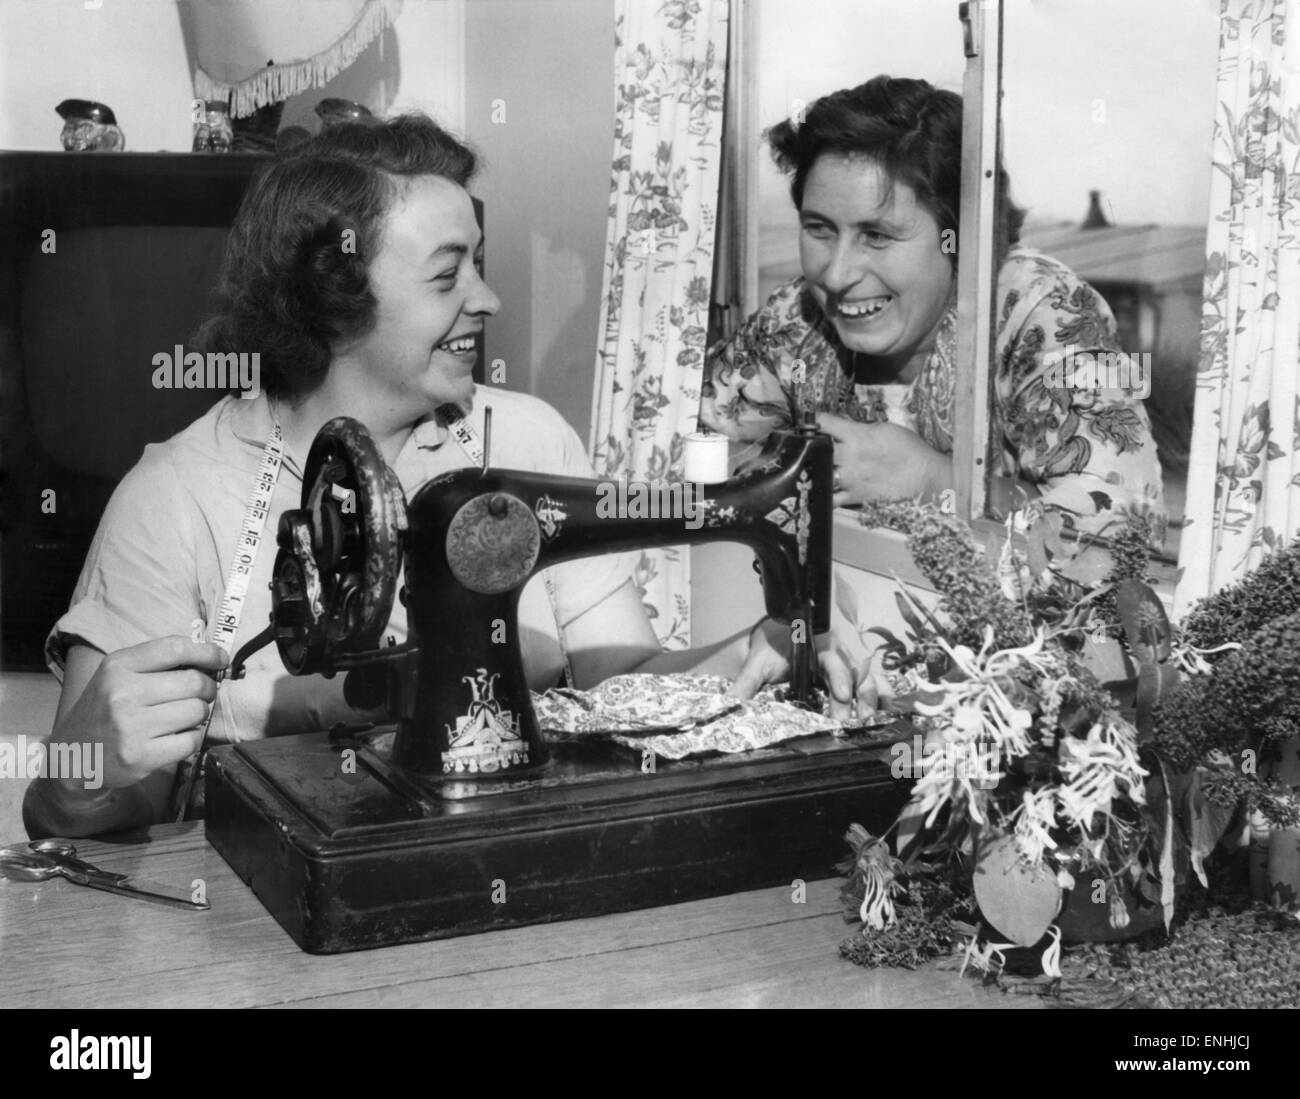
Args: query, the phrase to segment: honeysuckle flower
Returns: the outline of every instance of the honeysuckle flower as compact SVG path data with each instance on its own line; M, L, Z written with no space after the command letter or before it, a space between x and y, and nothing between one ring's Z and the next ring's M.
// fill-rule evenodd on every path
M860 909L860 917L867 926L878 931L883 930L893 925L896 920L896 911L887 886L881 886L874 877L868 877L865 882L867 891Z
M963 976L968 965L973 965L979 973L1000 973L1006 964L1005 950L1014 948L1019 944L1012 942L995 943L990 941L980 946L978 936L971 936L963 952L965 957L958 976Z
M857 868L861 874L864 884L864 898L859 911L863 923L875 930L883 930L896 922L896 913L891 894L902 890L895 880L899 864L889 853L884 841L869 837L861 846L857 860Z
M1055 826L1056 810L1052 790L1046 788L1036 791L1025 791L1022 795L1022 801L1012 817L1017 848L1024 859L1033 867L1041 863L1045 850L1057 848L1057 844L1050 834L1050 830Z
M1015 549L1013 539L1008 538L1003 544L999 557L996 571L1002 593L1007 599L1019 603L1033 587L1033 577L1026 555Z
M993 637L990 629L980 653L976 654L964 646L950 646L940 638L940 642L963 677L933 685L942 693L937 703L916 702L917 713L939 720L955 738L988 740L998 744L1002 756L1015 756L1027 752L1031 748L1032 712L1010 701L1002 681L1014 671L1022 668L1042 672L1049 670L1039 658L1044 643L1041 630L1029 646L990 653Z
M980 708L969 701L958 702L951 715L951 725L958 732L969 735L976 735L983 730L985 722L984 714Z
M1061 944L1062 934L1060 928L1054 924L1050 924L1046 933L1051 937L1052 942L1045 950L1041 958L1044 975L1053 979L1058 979L1062 976L1060 968Z
M1085 739L1068 736L1062 738L1057 749L1058 766L1065 784L1057 789L1057 799L1066 818L1086 832L1091 832L1096 814L1110 812L1114 798L1123 794L1138 805L1145 801L1144 779L1147 773L1138 761L1136 732L1128 723L1117 720L1095 721Z
M912 800L921 812L926 814L925 827L932 826L939 813L953 798L958 786L958 769L956 765L957 746L951 743L937 745L933 751L927 751L922 764L922 773L913 790Z
M1204 657L1226 651L1241 650L1242 644L1238 642L1231 642L1210 648L1199 648L1179 640L1174 643L1170 656L1170 662L1184 674L1191 675L1207 675L1213 672L1213 667Z
M1030 532L1030 554L1025 556L1010 537L993 563L971 551L963 531L944 538L943 521L911 516L909 537L928 554L923 570L944 597L935 609L920 606L904 591L917 650L905 658L917 679L907 699L926 735L925 753L905 816L910 830L943 831L936 850L973 855L975 847L1001 837L1011 838L1019 859L1049 875L1061 890L1074 890L1097 871L1110 882L1138 863L1137 856L1152 839L1146 819L1130 810L1144 802L1147 773L1139 761L1137 731L1121 717L1122 705L1091 675L1080 672L1076 651L1087 630L1101 639L1116 634L1117 582L1095 583L1081 600L1073 588L1051 589L1053 570L1042 563L1066 556L1059 523L1045 528L1041 500L1008 519L1008 531ZM1188 671L1207 672L1214 652L1176 643L1170 664ZM875 888L861 913L868 929L893 918L888 889ZM1127 542L1117 542L1115 561L1131 573L1148 534L1135 528ZM965 963L997 969L1001 944L970 944ZM1060 931L1053 927L1043 967L1049 976L1059 976ZM1108 917L1118 927L1131 918L1122 900L1108 889ZM940 682L920 682L922 657L926 673L947 665Z
M988 792L1004 778L1004 762L1030 753L1035 743L1035 711L1024 703L1033 701L1033 694L1024 685L1025 680L1048 682L1064 667L1060 655L1045 649L1045 635L1041 627L1028 645L995 651L993 629L987 629L979 653L966 646L937 641L950 658L956 674L930 687L933 701L919 700L913 705L917 713L933 721L937 731L927 743L927 754L914 795L914 803L924 815L927 828L933 825L943 807L956 803L968 813L973 823L986 824L989 807L997 809ZM1025 821L1025 846L1037 862L1045 845L1042 838L1054 824L1049 797L1036 801L1036 815Z
M1126 905L1118 889L1112 887L1109 891L1109 912L1108 921L1111 927L1121 931L1132 921Z

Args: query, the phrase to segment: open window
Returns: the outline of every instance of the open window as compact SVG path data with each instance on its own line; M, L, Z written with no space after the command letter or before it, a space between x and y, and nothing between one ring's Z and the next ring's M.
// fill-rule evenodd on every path
M1171 531L1154 572L1172 585L1181 524L1199 331L1218 25L1216 3L1161 0L1135 6L1125 0L1100 0L1084 5L1047 0L1008 4L1001 0L915 0L904 7L890 0L806 0L758 3L737 0L733 9L742 58L735 75L748 117L737 148L736 231L748 234L754 258L732 292L743 316L760 306L774 287L799 274L797 221L785 179L770 161L761 132L819 96L882 74L919 77L962 94L965 104L960 282L959 393L955 426L956 507L985 537L998 538L1002 526L990 518L990 503L1007 497L1007 486L991 483L989 368L994 296L993 228L999 163L1008 170L1012 199L1028 213L1020 242L1063 261L1102 295L1117 318L1121 347L1150 364L1151 392L1146 401L1161 460ZM844 512L836 529L836 558L845 564L878 571L878 561L898 561L896 549Z
M1159 454L1170 526L1158 564L1171 575L1178 556L1183 517L1201 315L1211 172L1219 25L1218 0L1093 0L1085 5L1049 0L1015 4L1000 0L1004 23L1000 91L1003 156L1017 202L1029 210L1021 242L1062 261L1102 295L1116 317L1121 347L1149 367L1146 406Z

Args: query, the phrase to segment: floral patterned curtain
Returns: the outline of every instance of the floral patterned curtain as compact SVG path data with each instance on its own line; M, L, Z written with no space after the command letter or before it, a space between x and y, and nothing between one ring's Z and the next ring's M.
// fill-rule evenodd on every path
M1297 401L1297 376L1300 371L1300 0L1222 0L1214 149L1201 345L1180 564L1183 568L1175 599L1175 613L1180 619L1191 603L1244 576L1271 550L1294 537L1300 525L1300 405Z
M694 430L698 414L714 252L715 213L718 196L729 0L617 0L615 53L616 81L615 135L591 447L597 472L611 477L654 482L681 479L682 436ZM689 645L689 555L684 547L641 553L636 580L661 642L672 649Z

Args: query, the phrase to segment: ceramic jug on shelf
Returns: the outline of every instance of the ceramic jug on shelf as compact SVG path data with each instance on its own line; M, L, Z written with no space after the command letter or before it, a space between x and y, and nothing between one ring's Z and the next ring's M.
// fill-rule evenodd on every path
M64 151L122 151L125 147L124 134L117 124L113 111L106 105L93 101L67 98L54 109L65 120L61 135L61 143Z

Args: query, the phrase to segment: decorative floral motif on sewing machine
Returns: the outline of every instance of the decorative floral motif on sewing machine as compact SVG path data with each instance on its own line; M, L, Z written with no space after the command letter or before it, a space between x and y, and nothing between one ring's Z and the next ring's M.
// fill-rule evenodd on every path
M794 534L797 528L796 512L797 508L797 497L790 496L782 499L779 505L766 514L766 519L787 534Z
M798 548L798 557L800 565L806 564L808 557L809 534L811 525L811 518L809 508L809 500L812 484L808 471L804 469L800 474L797 484L799 493L799 502L796 520L796 536Z
M715 500L706 500L703 504L705 513L704 522L706 526L715 528L731 525L737 521L738 511L733 505L719 506Z
M543 495L538 499L534 509L540 528L543 540L548 543L554 540L559 534L568 515L563 505L548 495Z
M787 534L794 534L797 540L800 565L806 562L810 527L809 501L812 485L811 479L805 469L800 475L797 481L798 495L783 498L777 508L770 511L765 518Z
M495 697L494 684L498 676L481 667L475 676L463 676L463 682L468 683L473 697L466 714L457 720L455 732L447 727L449 747L443 758L443 773L491 774L498 771L528 765L529 759L528 748L520 733L518 719L514 713L505 709Z

